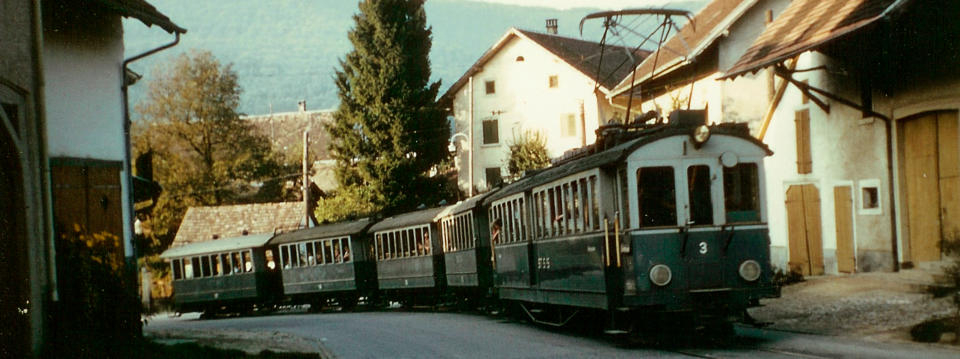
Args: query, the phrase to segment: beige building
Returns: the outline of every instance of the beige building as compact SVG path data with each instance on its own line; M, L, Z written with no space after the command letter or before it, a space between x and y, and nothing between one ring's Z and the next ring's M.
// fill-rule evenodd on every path
M613 46L603 47L604 57L601 68L600 59L601 47L599 43L557 36L553 27L548 34L510 28L441 98L453 119L451 142L456 152L455 165L459 174L458 185L462 192L472 194L489 190L506 177L509 146L527 132L539 133L546 141L549 156L556 159L568 150L582 147L595 141L595 130L609 119L622 117L623 110L612 105L606 98L614 85L627 74L632 66L617 66L625 61L629 64L638 62L648 55L647 51L638 51L632 54L630 49Z
M960 12L960 5L953 1L795 0L754 42L750 48L724 75L734 82L763 69L775 69L778 77L789 83L775 107L764 142L776 153L766 161L771 241L774 264L806 274L891 270L941 260L940 239L956 238L960 225L960 175L957 116L960 109L960 28L953 15Z

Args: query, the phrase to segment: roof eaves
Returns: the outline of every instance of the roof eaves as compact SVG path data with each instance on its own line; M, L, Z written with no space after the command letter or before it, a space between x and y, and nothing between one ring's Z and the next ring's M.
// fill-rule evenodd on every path
M646 74L639 79L633 81L633 86L630 85L630 77L626 78L617 85L612 92L611 97L616 96L639 84L670 73L686 66L692 63L718 39L720 38L722 34L732 26L750 9L760 0L749 0L747 1L742 1L727 17L711 30L708 36L698 43L687 55L679 57L663 66L673 66L672 68L656 73ZM648 58L644 62L653 61ZM637 66L638 68L642 66L643 62ZM674 36L679 36L679 32ZM689 22L686 26L690 26Z
M169 33L176 33L185 34L187 30L177 25L167 16L158 11L155 7L144 0L94 0L108 9L117 13L125 17L132 17L139 20L148 26L157 25Z
M520 35L516 28L511 27L494 45L481 55L475 63L455 82L447 90L440 98L441 100L446 99L452 99L457 91L474 75L478 72L482 70L483 66L492 58L509 42L512 37Z

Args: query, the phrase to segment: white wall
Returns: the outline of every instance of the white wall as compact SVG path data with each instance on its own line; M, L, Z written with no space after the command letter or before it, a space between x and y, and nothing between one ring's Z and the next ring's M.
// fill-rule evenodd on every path
M534 42L513 36L473 77L473 171L467 170L469 158L465 150L459 152L455 163L460 171L459 187L465 191L469 188L471 171L473 175L474 187L481 191L489 189L485 179L485 168L499 167L504 178L508 175L506 167L509 154L509 145L526 130L538 132L546 139L548 154L552 159L561 156L565 151L595 142L595 130L598 126L598 119L614 112L605 101L600 101L594 90L594 80L584 75ZM453 101L453 112L456 119L455 133L470 134L470 86L468 81L457 93ZM483 145L483 121L491 118L498 118L499 132L499 143ZM577 130L574 136L562 136L562 124L570 114L574 115ZM548 80L551 75L558 75L558 88L549 88ZM486 81L495 81L495 94L486 94ZM460 149L470 147L468 142L461 136L455 140ZM581 110L584 116L582 128L580 117ZM521 63L515 60L521 55L524 59Z
M123 122L121 87L122 81L121 64L123 57L122 29L120 16L110 16L109 19L97 20L92 17L90 22L83 23L87 28L71 27L57 31L44 31L44 55L45 90L48 153L52 157L72 157L120 161L124 159Z

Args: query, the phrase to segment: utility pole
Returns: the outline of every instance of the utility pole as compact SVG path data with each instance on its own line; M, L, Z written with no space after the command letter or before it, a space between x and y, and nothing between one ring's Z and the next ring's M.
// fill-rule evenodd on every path
M303 137L303 148L302 171L302 184L304 207L305 222L305 227L310 228L310 196L309 175L308 171L309 167L309 126L304 130Z

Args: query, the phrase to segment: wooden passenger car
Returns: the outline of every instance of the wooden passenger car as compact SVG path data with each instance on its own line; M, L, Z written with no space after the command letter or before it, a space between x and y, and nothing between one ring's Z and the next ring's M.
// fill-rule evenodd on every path
M249 312L257 306L271 305L280 293L280 280L279 271L273 259L273 251L265 246L274 234L254 234L245 236L214 240L185 245L169 249L160 256L170 262L173 278L174 304L178 312L202 311L207 314L214 314L222 312Z
M487 213L481 205L484 195L479 195L447 207L438 215L444 260L444 267L448 289L461 297L475 298L487 296L490 292L493 279L491 263L491 244L487 221Z
M763 186L763 158L771 153L767 147L750 136L745 125L726 124L706 126L703 110L679 113L669 124L624 126L616 125L601 128L597 146L577 156L508 185L485 199L494 240L496 286L502 299L522 305L535 320L549 321L537 316L547 308L552 311L550 322L563 322L580 309L607 311L613 323L636 323L651 313L686 312L698 317L725 318L738 315L761 298L779 295L772 283Z
M353 307L361 297L370 298L376 290L375 264L370 255L369 242L366 230L373 222L365 218L359 220L330 224L289 232L276 236L269 242L270 246L277 247L283 282L283 293L294 304L311 304L312 309L317 309L334 299L343 308Z
M446 281L443 255L437 222L438 216L446 207L439 207L399 215L387 218L373 225L368 231L373 232L374 253L377 263L378 289L386 298L410 305L419 302L433 302L446 288Z

